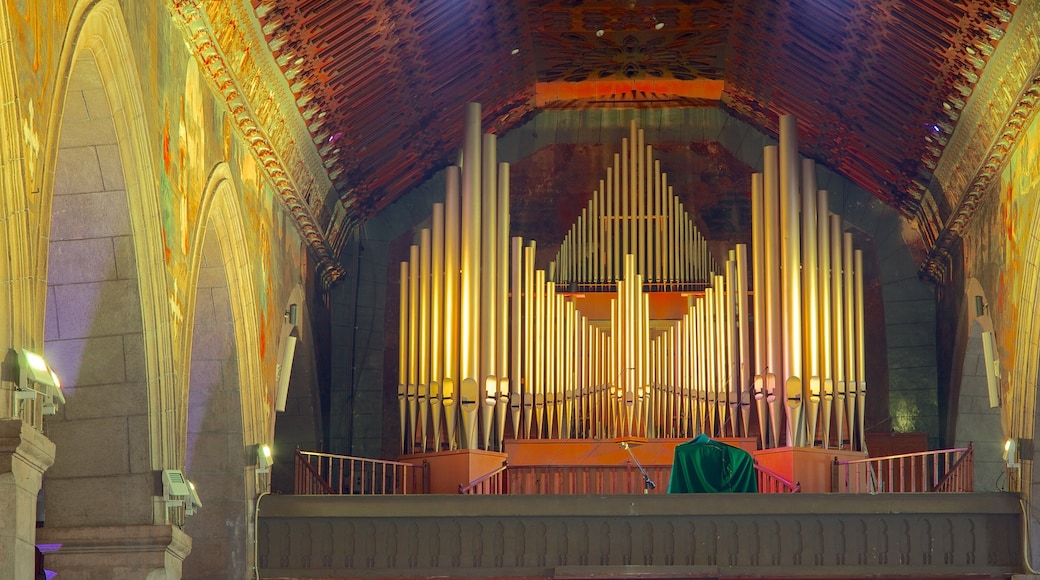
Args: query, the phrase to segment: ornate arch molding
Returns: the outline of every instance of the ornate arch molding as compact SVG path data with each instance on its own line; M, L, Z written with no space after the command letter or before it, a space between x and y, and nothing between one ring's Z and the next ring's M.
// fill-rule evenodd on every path
M259 350L259 308L244 233L244 225L239 204L240 197L234 183L229 165L223 162L216 165L209 175L200 205L199 218L190 236L188 299L183 344L178 346L184 363L183 376L189 376L188 367L190 359L198 278L201 268L203 247L208 226L212 224L218 240L230 298L236 347L244 444L249 445L270 440L268 434L273 431L272 412L272 393L262 385L274 382L264 380ZM186 439L186 412L189 394L187 384L178 401L178 429L179 459L183 464Z
M17 70L9 11L0 8L0 221L5 222L0 232L0 244L9 249L10 260L0 260L0 312L4 313L0 326L0 348L6 351L8 347L21 346L36 348L42 345L42 333L34 334L30 329L35 327L35 312L42 309L34 307L29 248L31 244L27 188L23 160L27 158L25 151L29 146L23 135L23 123L18 96ZM8 415L6 396L0 403L0 413Z
M34 289L33 334L42 338L44 327L48 246L56 161L69 76L78 59L89 53L95 60L112 113L130 213L140 298L147 379L151 466L155 470L175 467L176 451L174 412L179 379L175 371L167 272L163 256L162 236L157 218L159 214L157 179L158 140L150 137L140 79L134 66L137 60L118 0L78 0L73 7L55 72L55 95L49 105L47 131L42 152L41 194L36 214L42 216L35 244L33 271L37 285Z

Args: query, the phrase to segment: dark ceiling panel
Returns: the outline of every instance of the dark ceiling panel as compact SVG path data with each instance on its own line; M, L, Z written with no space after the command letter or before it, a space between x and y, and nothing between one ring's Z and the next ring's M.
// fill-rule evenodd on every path
M483 104L485 130L501 133L516 126L534 113L538 86L565 84L576 88L551 104L557 108L650 107L659 108L711 104L700 93L670 94L667 82L725 81L719 105L766 133L775 135L780 114L797 115L802 153L839 172L907 215L914 215L931 174L962 109L1012 15L1013 5L1005 1L871 0L522 0L508 2L468 0L252 0L274 55L291 85L334 185L329 203L343 203L352 224L365 220L453 160L461 139L462 106L472 100ZM662 81L661 87L609 92L597 82Z

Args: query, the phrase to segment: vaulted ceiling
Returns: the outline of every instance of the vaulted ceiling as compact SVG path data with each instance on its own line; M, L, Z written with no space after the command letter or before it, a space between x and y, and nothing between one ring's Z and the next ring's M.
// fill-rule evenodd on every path
M856 0L250 0L268 44L291 89L333 185L326 203L349 217L344 224L360 224L452 161L461 141L461 107L466 101L483 103L485 129L502 135L540 110L556 108L716 106L774 136L781 113L798 117L802 152L850 179L911 219L917 217L932 174L981 75L1012 19L1017 1Z

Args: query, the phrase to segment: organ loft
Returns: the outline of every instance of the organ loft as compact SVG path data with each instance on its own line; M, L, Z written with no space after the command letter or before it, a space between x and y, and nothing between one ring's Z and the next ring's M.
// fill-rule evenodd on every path
M840 218L829 211L827 190L818 189L814 162L798 155L796 120L781 116L779 144L763 147L763 172L752 175L752 244L737 244L716 260L698 227L695 207L684 207L634 119L577 220L567 232L548 268L535 269L536 241L509 236L510 166L496 158L496 135L480 133L480 104L466 104L462 164L447 169L444 199L432 206L432 227L422 229L400 268L399 418L403 453L464 449L503 450L505 438L557 440L626 438L681 439L696 436L754 438L761 449L797 446L865 450L865 378L863 257Z

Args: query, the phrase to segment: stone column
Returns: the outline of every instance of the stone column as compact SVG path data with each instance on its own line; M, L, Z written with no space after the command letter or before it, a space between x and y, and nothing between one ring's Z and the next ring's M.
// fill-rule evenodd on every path
M0 420L0 562L5 562L5 571L11 571L10 578L33 578L35 569L35 543L37 500L41 485L43 472L54 462L55 446L46 436L19 419ZM6 567L13 563L12 569Z

